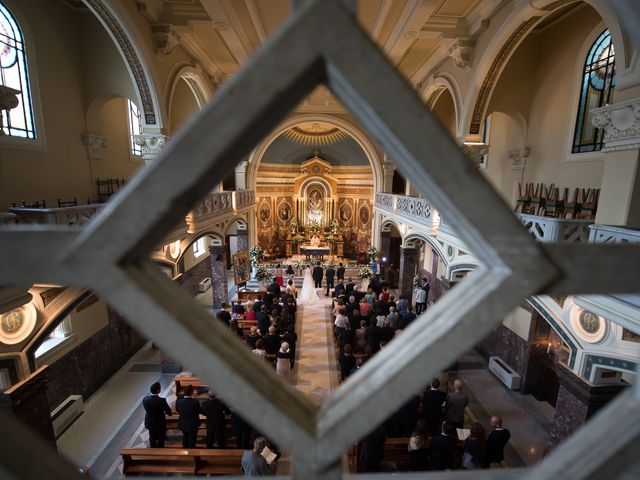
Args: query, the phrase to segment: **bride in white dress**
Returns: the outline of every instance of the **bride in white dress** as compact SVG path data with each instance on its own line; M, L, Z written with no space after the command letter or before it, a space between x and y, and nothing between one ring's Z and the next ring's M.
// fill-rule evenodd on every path
M298 296L297 304L302 305L311 305L320 303L320 298L315 288L315 283L312 277L311 268L307 267L304 272L303 285L301 290Z

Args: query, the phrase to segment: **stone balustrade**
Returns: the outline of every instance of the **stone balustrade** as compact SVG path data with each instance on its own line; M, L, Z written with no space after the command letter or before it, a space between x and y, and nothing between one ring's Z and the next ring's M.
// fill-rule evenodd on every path
M399 216L416 221L430 229L434 220L433 215L434 209L428 201L422 198L400 195L395 195L387 193L376 193L375 206L384 210L394 213Z
M234 208L237 210L249 207L255 204L255 191L251 190L245 190L241 191L233 191L233 200Z
M13 213L9 213L4 212L0 213L0 224L13 224L17 223L17 217L18 216Z
M585 243L589 241L589 227L593 224L593 220L585 219L570 219L549 217L526 214L516 214L528 230L538 241L545 242L560 242Z
M104 204L91 204L87 205L82 205L66 207L52 208L23 208L19 207L8 210L17 217L17 223L24 224L50 224L73 226L82 226L89 222L97 213L102 208Z
M640 243L640 228L619 227L595 224L589 226L590 231L589 242L594 243L615 243L619 244L630 243Z

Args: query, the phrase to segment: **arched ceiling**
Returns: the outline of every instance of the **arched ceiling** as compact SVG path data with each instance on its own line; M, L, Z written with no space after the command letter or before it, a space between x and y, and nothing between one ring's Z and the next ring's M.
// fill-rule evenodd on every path
M261 164L300 164L316 154L334 166L369 166L370 164L366 154L355 140L345 131L332 125L322 122L304 122L286 131L271 143L261 160Z

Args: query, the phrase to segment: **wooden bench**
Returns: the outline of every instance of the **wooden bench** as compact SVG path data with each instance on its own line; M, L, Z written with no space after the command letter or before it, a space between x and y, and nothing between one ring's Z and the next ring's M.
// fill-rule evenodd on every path
M241 461L244 450L240 449L190 449L156 448L130 448L119 451L123 461L123 474L130 475L168 473L223 475L235 475L242 474Z
M408 461L408 446L410 438L408 437L400 437L396 438L387 438L383 448L384 461L391 462L404 462Z

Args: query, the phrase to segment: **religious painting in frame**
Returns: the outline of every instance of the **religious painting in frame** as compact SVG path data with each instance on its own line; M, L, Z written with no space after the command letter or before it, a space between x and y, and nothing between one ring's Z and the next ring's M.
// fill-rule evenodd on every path
M264 225L268 224L271 218L271 207L269 203L266 199L263 199L258 209L258 216L260 220Z
M290 222L292 215L292 209L291 205L287 199L282 199L277 208L277 214L278 218L283 224L287 224Z
M370 211L368 206L366 203L361 205L358 214L358 219L361 225L363 226L367 226L369 222L370 218Z
M234 277L234 281L236 285L241 285L246 283L251 277L251 265L248 253L247 251L237 253L232 256L232 265Z
M340 223L344 226L350 224L353 216L353 209L349 201L345 199L341 204L338 212Z

